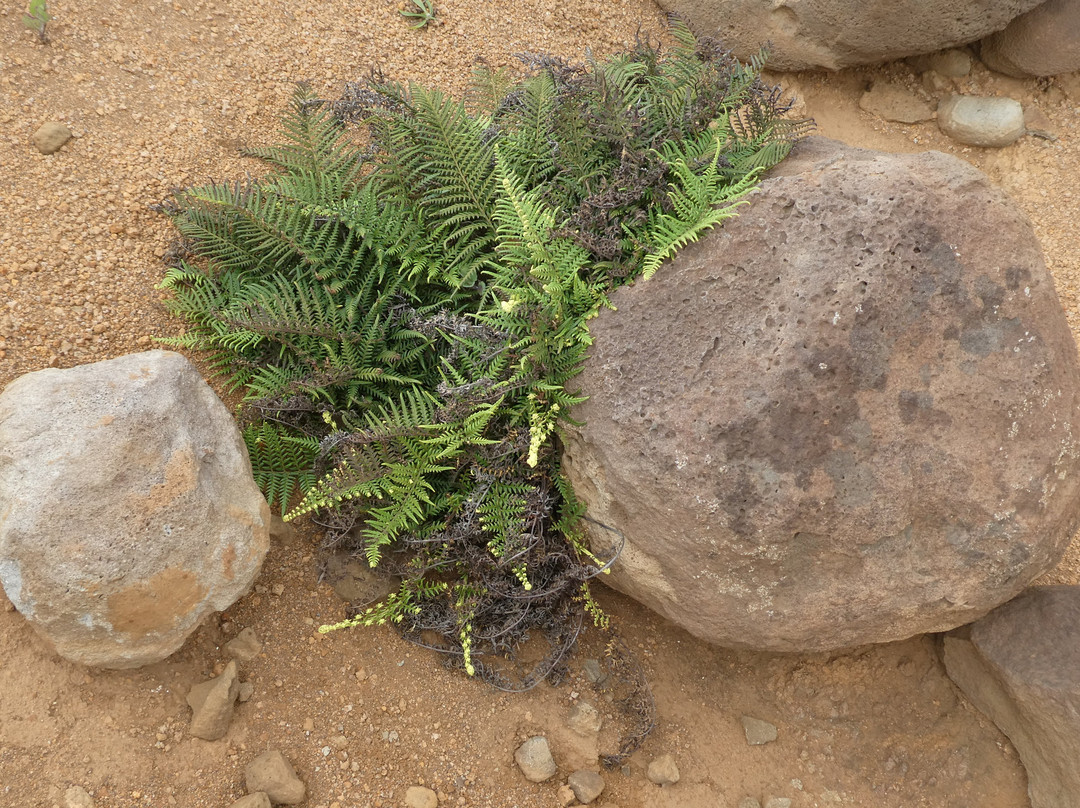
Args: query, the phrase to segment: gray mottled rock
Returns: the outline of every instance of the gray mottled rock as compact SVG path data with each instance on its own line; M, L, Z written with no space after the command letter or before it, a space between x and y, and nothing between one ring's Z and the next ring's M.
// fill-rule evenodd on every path
M914 123L929 120L933 117L933 111L929 104L904 87L884 82L875 82L871 88L860 97L859 107L885 120L906 123Z
M701 638L726 646L775 651L817 651L897 640L970 622L1008 599L1058 562L1080 519L1080 387L1076 348L1030 223L1013 202L969 164L943 154L889 155L813 138L779 166L739 216L680 252L653 280L620 289L590 326L593 344L578 383L588 399L571 414L585 426L565 429L563 468L592 518L621 531L626 547L605 582L634 597ZM586 525L594 551L615 546L610 530Z
M406 790L405 799L406 808L437 808L438 804L438 798L436 792L431 789L420 786L411 786Z
M1026 769L1032 808L1075 808L1080 790L1080 667L1080 586L1040 586L1031 588L977 622L947 635L944 640L945 666L950 677L982 712L988 715L1012 741Z
M235 659L241 662L248 662L256 658L262 650L263 645L251 627L247 627L242 630L231 640L226 645L226 652Z
M980 57L989 68L1012 76L1023 77L1055 75L1080 71L1080 4L1075 0L1047 0L1032 10L1016 18L1003 29L983 39L980 46Z
M19 611L69 660L102 667L128 668L159 661L178 649L208 613L224 610L248 590L268 548L268 507L252 478L247 452L232 416L188 360L175 352L153 351L64 370L47 369L15 379L0 396L0 583Z
M1013 18L1035 7L1042 0L952 0L932 3L921 0L872 0L866 3L855 0L659 0L662 9L680 14L697 34L716 37L744 60L756 53L763 43L771 43L770 67L781 70L832 69L891 60L965 44L1004 28Z
M574 771L569 777L567 783L576 798L581 804L589 804L598 798L605 788L605 782L599 773L587 770Z
M254 693L254 684L251 682L241 682L238 687L238 693L237 700L242 703L249 701Z
M515 752L515 761L525 777L532 782L544 782L556 774L558 770L550 750L547 739L542 736L533 736L526 740Z
M237 667L235 661L231 661L220 676L196 685L191 688L187 697L187 701L193 712L189 730L190 735L207 740L216 740L224 737L228 729L239 693L240 684L237 678Z
M292 764L277 750L262 753L245 767L245 780L246 788L249 793L264 792L272 803L276 805L282 804L291 805L302 803L306 795L306 786L297 774Z
M602 718L592 704L583 701L576 704L571 708L567 721L569 728L582 737L596 734L602 728Z
M763 808L791 808L792 804L792 799L784 797L768 797Z
M583 673L587 681L594 684L602 684L607 679L607 675L598 659L585 659L582 664Z
M232 803L228 808L271 808L272 804L268 795L264 792L256 792L247 795Z
M747 743L751 745L763 745L775 741L778 736L778 731L776 726L769 722L764 720L748 716L742 716L741 719Z
M68 127L60 123L54 122L46 122L39 127L32 136L32 142L39 152L48 155L58 151L72 138L72 133Z
M680 772L672 754L667 753L649 762L646 771L647 778L656 785L663 786L673 785L680 780Z
M71 786L64 792L64 808L95 808L95 802L87 790L81 786Z
M1025 133L1026 129L1022 104L1010 98L966 96L954 95L942 100L938 107L938 124L940 129L950 137L964 144L985 147L1002 147L1010 145Z

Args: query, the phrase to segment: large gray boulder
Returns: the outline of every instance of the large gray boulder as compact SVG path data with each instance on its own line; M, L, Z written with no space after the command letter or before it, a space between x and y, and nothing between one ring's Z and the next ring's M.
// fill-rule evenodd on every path
M1013 743L1027 771L1032 808L1075 808L1080 798L1080 586L1035 586L972 625L945 636L944 654L947 673L981 711L990 717Z
M970 622L1012 597L1059 560L1080 518L1080 384L1075 346L1029 221L1005 195L969 164L941 153L891 156L813 137L777 168L739 216L683 250L650 281L619 290L591 326L594 343L579 382L588 400L571 413L584 427L564 430L564 469L591 517L623 533L627 544L609 582L702 638L726 646L778 651L818 651L901 639ZM606 551L616 543L613 531L586 522L593 547Z
M1080 0L1047 0L1033 10L1015 19L1004 29L985 38L980 45L980 55L984 63L994 70L1016 77L1047 76L1080 71Z
M66 370L44 370L17 378L0 395L0 583L16 608L70 661L110 668L130 668L161 660L178 649L209 612L225 609L248 590L268 549L269 508L252 479L247 451L230 413L183 355L153 351Z
M759 0L658 0L660 7L683 16L697 35L708 35L720 40L738 56L747 60L766 42L771 43L770 67L781 70L834 69L879 62L931 52L980 39L1007 26L1017 16L1036 7L1043 0L951 0L947 2L928 2L921 0Z

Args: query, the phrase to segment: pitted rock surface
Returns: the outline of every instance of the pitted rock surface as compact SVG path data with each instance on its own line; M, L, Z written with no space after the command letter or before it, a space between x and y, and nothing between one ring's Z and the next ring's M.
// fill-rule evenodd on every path
M948 674L982 712L989 716L1013 743L1027 771L1032 808L1074 808L1080 791L1080 645L1080 586L1034 586L970 626L960 628L944 637L944 658Z
M95 666L124 669L159 661L178 649L207 613L224 610L248 590L268 549L269 508L253 481L246 449L230 413L184 356L172 352L152 351L65 370L44 370L18 378L0 394L0 582L15 607L69 660Z
M757 53L763 43L769 42L769 68L781 70L836 69L929 53L974 41L1006 27L1012 19L1038 6L1044 0L956 0L929 2L922 0L762 0L659 0L660 7L683 17L697 35L715 37L744 61Z
M578 382L589 399L571 414L586 426L565 430L564 469L591 517L623 533L627 544L608 582L704 639L726 646L779 651L815 651L897 640L970 622L1011 597L1058 561L1078 523L1080 396L1076 350L1030 224L1002 192L971 166L945 154L887 155L813 137L777 168L739 217L682 251L650 281L619 290L592 325L593 347ZM587 522L594 549L609 550L617 534Z

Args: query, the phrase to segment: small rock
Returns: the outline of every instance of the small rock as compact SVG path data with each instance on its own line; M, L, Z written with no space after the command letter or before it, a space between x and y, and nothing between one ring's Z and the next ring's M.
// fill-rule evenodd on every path
M240 682L238 689L238 701L242 703L249 701L254 693L254 684L250 682Z
M598 733L602 726L602 719L598 712L590 703L582 701L575 705L570 711L567 721L568 727L582 738Z
M665 754L649 763L646 771L646 775L649 780L655 784L662 786L671 785L678 782L680 778L680 772L671 754Z
M234 802L228 808L271 808L272 804L268 795L264 792L256 792L247 795Z
M950 96L938 105L938 125L945 134L957 141L969 145L985 147L1004 147L1016 141L1026 131L1023 108L1020 103L1010 98L967 96Z
M765 808L791 808L792 802L791 798L777 797L769 797L766 801Z
M337 735L330 738L329 742L332 747L338 750L343 750L347 748L349 744L349 741L347 737L343 735Z
M601 684L606 680L607 675L603 670L599 661L595 659L585 659L582 664L583 673L588 682L595 684Z
M776 740L778 735L776 726L766 721L748 716L742 716L741 720L747 741L751 745L762 745Z
M532 782L542 782L548 780L557 773L557 767L551 754L547 739L542 736L533 736L524 742L515 752L515 760L525 777Z
M72 133L65 125L54 122L46 122L32 135L32 142L41 153L46 155L55 153L72 138Z
M240 631L238 635L226 644L226 651L235 659L241 662L248 662L256 658L261 651L263 646L252 628L248 627Z
M905 88L890 83L875 82L871 89L863 94L859 102L860 108L885 120L911 124L932 119L933 111L927 103Z
M943 76L951 78L959 78L969 75L972 67L972 59L969 53L960 49L949 49L941 52L909 58L908 62L915 71L922 72L933 71Z
M604 791L605 783L600 774L587 770L579 770L570 775L567 783L577 800L583 804L590 804Z
M556 805L560 808L567 808L575 803L577 799L573 791L569 785L564 784L558 789L556 797Z
M745 797L739 801L737 808L761 808L761 804L758 799L751 797Z
M1055 136L1052 130L1053 124L1047 115L1037 106L1033 105L1024 108L1024 115L1025 125L1028 133L1043 137L1052 140Z
M292 805L301 803L306 795L306 786L298 776L292 764L278 751L268 751L259 756L245 767L245 784L249 793L264 791L272 803Z
M65 808L94 808L95 804L93 799L86 789L80 786L72 786L65 791L64 798L64 804Z
M412 786L407 789L405 797L405 804L407 808L437 808L438 802L438 798L436 792L428 788L420 786Z
M204 740L216 740L222 738L227 732L240 686L237 680L237 669L235 661L231 661L220 676L203 683L194 685L187 696L187 701L193 712L189 733Z

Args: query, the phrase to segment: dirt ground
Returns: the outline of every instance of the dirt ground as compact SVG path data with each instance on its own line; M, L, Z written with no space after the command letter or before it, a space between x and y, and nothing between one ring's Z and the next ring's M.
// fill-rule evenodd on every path
M610 52L631 42L638 28L659 32L662 16L647 0L514 0L440 0L438 25L412 31L388 0L249 0L245 3L187 0L51 0L50 45L42 46L20 23L21 3L0 7L0 387L23 373L49 366L64 367L137 351L178 330L155 290L172 233L167 222L148 208L177 187L258 170L236 147L271 143L294 81L305 79L328 98L372 68L461 93L474 61L512 65L514 52L543 50L569 57ZM78 784L93 795L97 808L156 806L224 808L243 794L243 766L266 748L283 751L307 782L310 808L400 807L408 786L424 784L440 792L439 806L542 807L559 805L556 789L570 771L613 749L624 716L584 679L582 662L603 655L603 636L586 636L565 684L513 696L442 668L440 660L383 629L317 634L316 625L341 619L342 603L319 574L315 535L302 527L297 539L273 545L255 591L198 631L181 651L161 663L127 673L85 669L58 659L0 594L0 807L62 807L64 790ZM659 726L627 766L608 773L599 805L627 808L734 808L741 798L787 797L795 808L828 806L1021 808L1028 805L1025 776L1010 743L947 680L930 637L834 655L772 656L709 648L615 592L599 595L653 685ZM1028 136L1002 151L964 148L943 137L932 122L911 126L886 123L859 109L857 100L872 80L892 80L923 92L912 68L899 62L884 67L776 77L799 95L823 135L887 151L943 150L975 164L1003 186L1034 222L1072 327L1080 331L1080 210L1073 186L1080 173L1080 75L1039 82L1004 79L977 67L957 90L1017 97L1056 140ZM255 696L238 708L227 737L212 743L187 736L187 688L222 668L226 640L250 625L265 649L240 670ZM536 732L550 736L563 779L537 785L526 782L512 761L516 745ZM565 726L570 707L586 699L606 718L597 742L580 741ZM43 157L29 142L38 125L62 121L78 135L57 154ZM674 755L682 780L662 789L645 779L645 765L664 752ZM776 724L779 739L765 746L748 746L740 721L745 714ZM1080 550L1075 547L1045 582L1080 583Z

